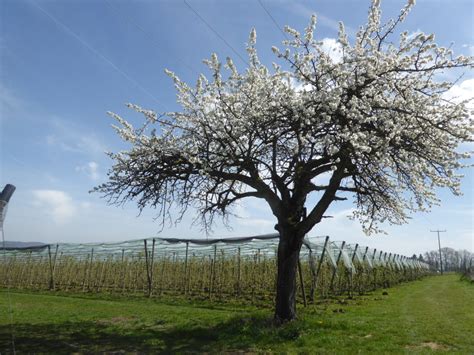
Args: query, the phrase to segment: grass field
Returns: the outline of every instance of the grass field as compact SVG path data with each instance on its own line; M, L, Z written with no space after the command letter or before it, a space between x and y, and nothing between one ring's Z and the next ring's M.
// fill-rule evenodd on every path
M217 352L241 350L255 352L357 353L418 352L447 351L468 354L474 354L474 285L460 281L459 275L434 276L386 290L389 295L383 295L383 290L351 300L344 299L334 300L299 309L299 320L276 329L271 323L272 305L268 304L260 307L235 304L213 304L201 301L129 298L99 296L12 292L11 299L13 310L13 328L9 323L9 303L6 291L0 292L0 348L2 353L12 351L11 336L13 331L16 350L24 352L88 352L111 351L174 352Z

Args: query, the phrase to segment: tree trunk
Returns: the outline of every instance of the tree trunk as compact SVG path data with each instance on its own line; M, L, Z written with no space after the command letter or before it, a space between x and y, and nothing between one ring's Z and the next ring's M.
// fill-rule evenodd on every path
M296 318L296 295L297 291L296 287L297 267L301 245L302 247L303 236L300 236L296 233L280 231L280 236L277 259L277 285L276 294L275 317L275 321L279 324L290 321Z

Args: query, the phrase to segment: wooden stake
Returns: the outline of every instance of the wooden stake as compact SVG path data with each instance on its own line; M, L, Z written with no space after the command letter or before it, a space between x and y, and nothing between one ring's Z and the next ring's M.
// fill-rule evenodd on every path
M90 256L88 253L87 258L85 261L84 272L84 276L82 288L82 291L85 292L86 283L87 279L87 275L89 260L89 256Z
M352 291L353 293L353 274L352 267L349 272L349 288L348 293L349 297L351 297L353 296ZM359 245L360 244L356 243L353 254L351 260L352 265L354 268L354 262L355 258Z
M315 274L316 272L313 258L312 251L313 250L309 249L309 267L311 275L311 279L310 298L310 302L314 303L314 282Z
M209 296L211 299L214 286L215 278L215 268L217 253L217 247L218 246L214 245L214 255L212 260L211 258L211 279L209 292Z
M188 255L189 243L187 240L186 245L185 257L184 272L184 294L186 295L188 291Z
M50 266L50 277L49 288L50 290L54 290L55 289L54 274L58 249L58 244L56 244L56 249L54 255L54 257L52 258L50 245L48 245L49 264Z
M357 243L354 249L353 255L352 256L351 261L353 264L356 255L357 249L358 251L359 244Z
M372 262L373 270L373 279L374 277L373 284L373 288L375 291L376 287L376 274L377 268L374 263L375 259L375 256L377 249L374 249L374 251L372 259L373 263Z
M366 259L367 254L369 247L367 246L364 253L362 260L362 268L363 268L365 264L364 263ZM358 285L359 294L361 295L362 293L362 284L361 286L362 281L362 277L361 277L357 280L359 280Z
M213 260L211 255L209 255L210 269L209 283L209 287L208 294L210 300L211 298L212 293L213 279Z
M164 252L162 260L162 265L160 273L160 279L159 288L160 296L163 292L164 287L164 283L165 267L167 258L166 253L167 252Z
M238 246L237 264L237 294L240 295L241 291L241 248L239 247Z
M345 241L343 241L341 245L340 252L339 251L338 257L336 261L336 265L333 271L333 273L331 279L330 286L330 290L334 291L333 289L333 285L339 263L340 259L342 255L342 251L345 245Z
M91 248L90 261L88 266L87 279L87 289L89 292L90 288L90 282L92 270L93 265L94 249L95 248Z
M317 283L318 277L320 273L326 250L327 245L329 241L329 236L326 236L325 241L320 259L318 263L318 267L315 275L313 281L310 295L310 299L314 302L314 293L317 286Z
M297 263L299 276L300 281L300 285L303 299L304 307L307 307L307 304L305 290L302 271L300 259L298 256L298 265Z
M122 269L121 272L121 286L122 292L124 292L125 284L125 275L126 269L125 265L124 258L125 249L122 249L121 258L121 264L120 264Z
M99 292L101 288L102 284L104 280L104 276L106 271L107 262L109 261L105 260L102 260L102 265L100 275L97 284L97 292Z
M151 286L151 277L149 263L149 259L147 247L147 241L148 240L144 239L144 244L145 258L145 262L147 279L148 293L148 297L151 297L151 291L152 293Z
M52 290L54 286L53 287L54 282L53 277L52 260L51 251L50 245L47 246L48 250L49 263L50 269L50 277L49 286L49 290Z
M153 278L154 272L153 274L154 268L154 260L155 242L156 242L154 238L152 240L151 263L150 266L150 285L151 289L150 294L150 298L153 291Z

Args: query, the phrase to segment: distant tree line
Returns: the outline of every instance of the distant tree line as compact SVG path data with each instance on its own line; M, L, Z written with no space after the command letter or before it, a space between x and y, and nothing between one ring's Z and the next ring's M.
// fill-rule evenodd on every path
M456 250L452 248L446 247L441 249L441 255L442 267L443 271L458 271L463 272L474 267L474 254L466 250ZM425 253L424 255L420 254L418 257L415 253L412 258L425 262L429 264L433 270L441 270L440 263L440 250L434 250Z

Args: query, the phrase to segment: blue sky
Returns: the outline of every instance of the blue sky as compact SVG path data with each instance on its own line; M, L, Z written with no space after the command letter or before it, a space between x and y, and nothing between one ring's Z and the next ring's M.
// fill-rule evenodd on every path
M121 114L137 124L142 120L123 106L128 101L160 112L177 109L172 81L163 73L165 68L175 71L184 81L193 82L204 68L202 60L215 51L222 59L230 55L239 68L245 67L238 55L245 57L245 44L251 27L257 28L259 52L263 62L275 61L270 46L279 45L284 36L257 0L206 1L188 0L189 5L215 29L215 33L182 1L163 1L65 0L48 1L0 0L0 8L0 141L0 184L13 183L18 187L10 205L5 227L6 239L19 241L70 242L114 241L156 236L160 230L153 210L144 211L139 217L134 203L121 207L109 206L98 196L87 193L91 188L105 180L110 163L104 152L125 148L110 126L112 122L105 112L109 110ZM408 255L436 248L436 235L429 229L446 229L442 236L444 246L474 250L474 173L466 170L463 188L464 196L455 198L446 191L439 192L443 204L428 214L416 214L408 225L400 226L385 226L388 235L365 237L358 224L346 218L353 206L350 202L333 205L329 213L335 218L326 219L311 232L310 236L329 235L336 240L345 240ZM448 47L452 42L455 54L474 54L473 24L474 3L470 0L419 0L402 28L412 32L435 33L438 43ZM284 24L303 30L313 12L319 15L316 37L327 40L337 36L337 22L342 19L350 33L365 22L369 1L261 1L281 28ZM235 208L241 218L231 219L232 231L216 224L214 236L244 235L273 232L274 219L262 201L250 200ZM194 211L190 211L181 224L163 230L159 235L171 237L203 237L199 227L191 227ZM474 75L467 71L456 87L456 93L464 97L471 95L474 89ZM382 4L383 16L395 16L405 1L385 0Z

